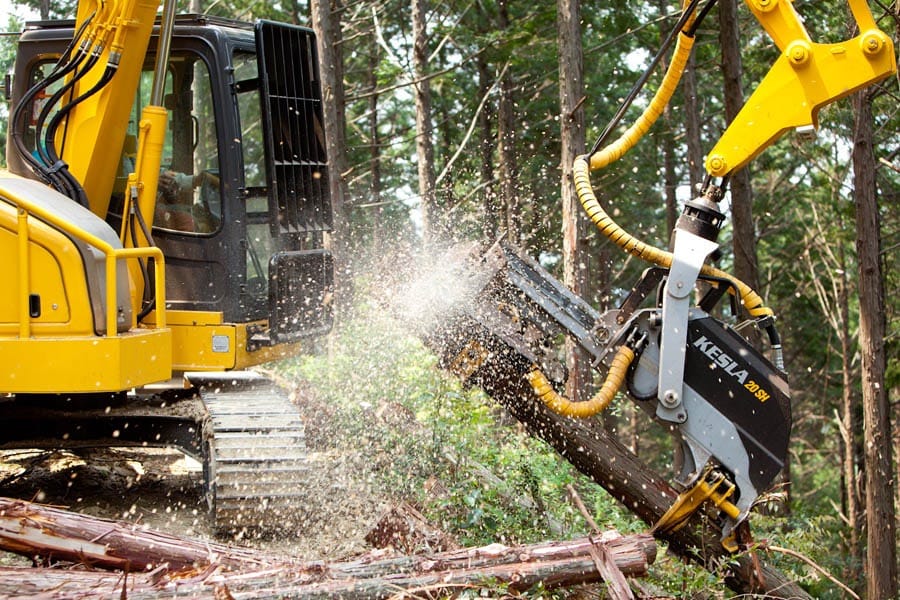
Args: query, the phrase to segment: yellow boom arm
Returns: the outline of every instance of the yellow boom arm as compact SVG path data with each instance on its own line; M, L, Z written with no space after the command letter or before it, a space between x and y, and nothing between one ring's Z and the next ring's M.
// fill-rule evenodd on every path
M858 36L842 42L825 44L812 42L790 0L746 0L747 5L781 51L778 59L707 157L706 170L712 176L721 177L745 165L788 130L806 127L818 127L818 112L820 108L853 92L888 77L897 69L892 41L876 24L865 0L848 0L851 10L859 29Z
M108 0L104 2L83 0L79 5L76 21L79 26L90 18L90 28L86 32L100 58L89 73L76 82L72 97L77 97L97 84L110 64L115 65L115 74L101 90L73 108L57 142L70 171L81 184L89 201L92 212L102 217L106 214L119 162L111 158L120 156L138 83L160 0Z

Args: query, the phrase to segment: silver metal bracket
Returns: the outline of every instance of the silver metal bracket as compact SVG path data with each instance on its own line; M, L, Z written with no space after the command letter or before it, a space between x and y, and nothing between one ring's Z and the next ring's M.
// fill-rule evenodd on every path
M718 244L685 230L676 229L674 233L674 251L668 279L665 284L662 305L662 329L661 333L657 415L661 420L683 424L689 418L683 402L684 394L684 376L688 318L691 305L691 297L696 282L706 258L717 248Z

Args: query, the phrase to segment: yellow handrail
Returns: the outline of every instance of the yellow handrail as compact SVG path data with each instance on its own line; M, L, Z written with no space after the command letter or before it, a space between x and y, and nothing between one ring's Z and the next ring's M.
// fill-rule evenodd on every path
M30 271L27 267L29 254L28 249L29 239L27 225L27 221L28 213L23 209L19 208L17 211L18 241L18 249L20 258L19 263L19 276L18 278L20 289L27 290L30 288ZM21 300L19 307L19 324L20 338L24 339L30 336L30 312L27 302ZM25 257L25 263L24 268L22 257Z
M32 215L65 233L99 250L105 256L107 319L107 336L113 337L117 336L117 260L133 258L152 258L154 262L155 288L157 307L165 307L165 278L164 255L158 247L135 248L115 248L106 241L78 228L25 197L7 191L4 195L16 205L18 214L17 234L19 239L19 282L23 290L28 290L28 276L30 269L28 246L28 217ZM20 307L20 335L27 337L30 333L31 316L24 302ZM155 328L162 328L166 327L165 310L158 310Z

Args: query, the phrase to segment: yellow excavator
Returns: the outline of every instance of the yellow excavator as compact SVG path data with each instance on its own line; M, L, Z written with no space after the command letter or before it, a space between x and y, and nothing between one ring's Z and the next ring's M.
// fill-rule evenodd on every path
M20 39L12 89L7 159L12 175L0 179L0 276L5 283L0 304L0 447L173 446L201 460L217 526L232 529L268 521L287 522L304 490L303 422L282 389L245 368L296 352L331 327L333 268L326 244L332 225L315 38L308 29L265 21L251 25L199 15L176 16L170 0L157 18L157 2L82 0L75 21L30 23ZM708 180L701 196L686 203L670 252L648 246L614 224L593 194L589 174L619 158L647 131L674 91L698 26L713 1L687 0L672 37L677 48L664 82L642 117L618 139L575 161L576 192L594 224L620 248L653 264L619 307L600 315L530 260L498 244L472 268L472 297L439 320L426 337L445 365L468 383L579 418L597 414L622 388L675 438L679 457L676 483L685 491L657 527L672 531L702 506L713 506L726 545L784 464L791 425L790 401L773 314L754 291L728 274L705 265L726 216L717 209L729 177L786 131L815 127L820 107L896 72L893 44L876 25L865 0L848 0L860 33L846 42L812 42L790 0L746 0L780 51L779 59L707 157ZM573 403L557 392L565 375L552 348L559 335L570 335L588 352L607 381L590 403ZM722 298L731 296L735 314L770 334L772 361L711 311ZM698 280L710 290L696 304L692 301ZM645 307L655 287L660 289L657 304Z
M299 352L332 327L333 265L327 246L332 224L315 34L309 29L265 20L252 24L200 15L176 16L174 1L130 0L82 0L74 20L30 22L20 37L12 83L7 161L10 169L0 179L0 355L0 447L170 446L202 461L211 510L218 528L233 529L269 522L288 524L306 480L302 419L282 388L246 368Z

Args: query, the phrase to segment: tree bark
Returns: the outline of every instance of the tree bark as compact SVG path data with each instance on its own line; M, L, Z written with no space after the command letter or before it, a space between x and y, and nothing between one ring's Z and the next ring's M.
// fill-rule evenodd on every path
M860 542L861 512L860 491L857 470L858 460L857 443L858 421L857 412L859 407L856 394L854 390L852 364L854 355L850 330L849 284L843 246L840 247L841 269L837 302L839 303L842 388L841 405L842 460L845 506L849 538L848 543L848 552L858 565L862 563L862 552Z
M509 243L520 244L522 240L522 229L521 206L519 195L518 162L516 155L516 131L514 87L511 75L508 68L504 68L500 77L500 90L498 106L498 118L499 174L501 203L505 210L505 229ZM508 0L498 0L498 24L501 31L508 30L510 25L508 10Z
M581 39L580 10L580 0L558 0L557 7L561 141L561 181L563 236L563 282L579 296L587 297L587 268L588 256L585 237L588 230L588 223L580 206L574 187L572 166L576 157L585 152L585 128L584 113L580 103L584 93L583 68L583 51ZM566 395L574 401L587 399L592 381L592 371L586 354L573 341L566 339L566 364L569 374L566 386Z
M340 0L311 0L312 26L316 34L322 85L323 126L327 142L328 162L328 174L334 225L329 241L335 263L336 308L339 315L351 305L349 278L344 276L350 269L349 264L351 254L348 247L348 226L345 209L345 200L349 195L344 175L347 169L345 122L345 97L343 83L343 59L341 51Z
M658 145L661 149L663 162L663 183L666 219L666 232L673 232L678 215L676 190L678 182L674 155L675 149L674 120L672 116L672 107L671 102L666 104L663 111L660 135L661 141ZM661 15L666 15L666 9L669 4L666 0L659 0L657 7ZM659 65L660 71L665 72L668 67L668 58L664 56ZM660 44L664 40L668 33L665 26L662 26L660 32Z
M497 545L409 556L387 556L377 553L342 562L307 562L237 547L197 541L145 530L135 525L79 515L75 513L16 500L0 499L0 547L20 554L126 571L130 576L52 569L5 569L0 572L0 597L13 593L22 598L26 589L32 596L70 598L73 590L91 598L155 598L162 592L171 595L225 598L224 591L255 597L327 598L340 597L381 598L395 596L400 590L438 595L483 587L489 580L507 584L512 592L526 590L539 582L548 588L600 581L600 575L592 553L600 543L612 559L615 567L627 576L644 576L656 555L656 544L649 534L599 539L585 538L512 547Z
M734 266L735 276L755 290L759 287L758 263L756 253L756 240L752 212L752 192L748 167L731 174L731 197L732 209ZM722 0L719 5L720 44L722 55L721 65L724 81L724 97L726 118L729 123L734 119L744 104L741 81L742 75L742 63L739 36L739 20L736 0ZM755 336L754 342L759 342L759 336Z
M895 474L893 470L889 410L885 385L886 354L885 346L884 284L881 270L879 217L875 174L874 131L870 92L864 91L853 95L855 119L852 159L854 174L854 197L856 204L856 222L860 313L859 338L862 372L862 394L864 425L864 446L867 548L866 559L867 597L872 598L895 598L897 593L897 559L893 486Z
M701 137L701 114L698 104L698 99L695 55L692 53L687 63L682 79L682 86L684 102L684 114L690 188L690 194L693 198L698 192L703 180L705 173L703 165L703 155Z
M414 94L416 113L416 141L418 178L423 236L423 240L426 245L433 243L437 230L436 197L435 193L436 177L434 165L434 148L430 82L427 76L428 64L427 9L425 0L412 0L411 11L413 38L413 54Z
M482 233L485 239L492 240L496 239L500 231L500 218L503 206L499 199L494 183L494 137L492 127L492 112L488 103L478 116L479 136L479 184L482 189L483 205ZM476 60L479 82L479 97L484 98L489 91L493 84L488 63L480 53ZM487 17L479 4L481 13L480 22L487 22Z

